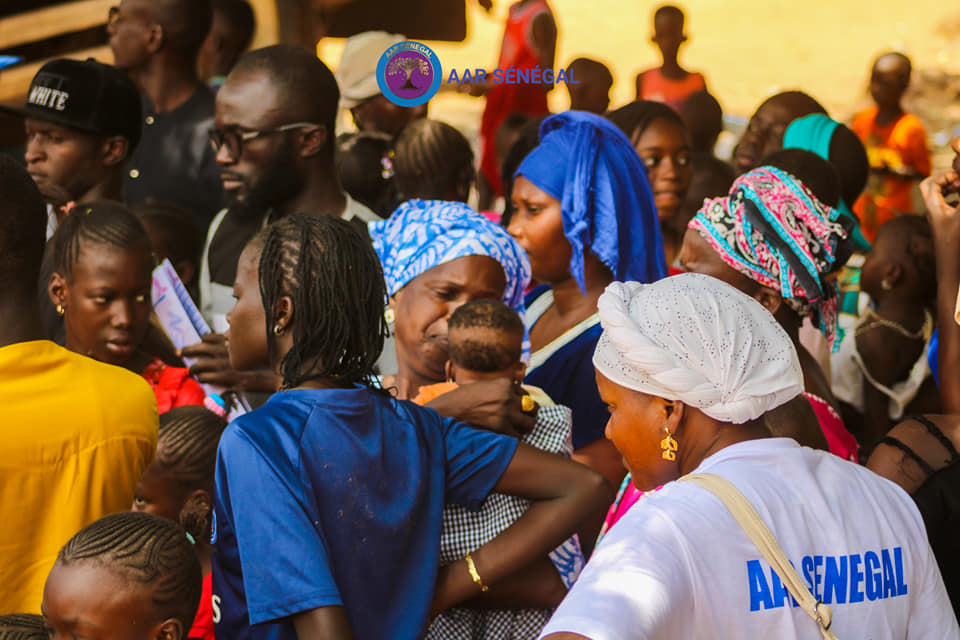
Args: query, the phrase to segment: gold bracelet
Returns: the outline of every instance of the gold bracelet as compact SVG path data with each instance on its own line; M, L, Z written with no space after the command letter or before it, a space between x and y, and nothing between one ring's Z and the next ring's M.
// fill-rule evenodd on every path
M473 559L470 553L466 553L465 558L468 571L474 583L480 586L482 592L486 592L488 588L482 581Z

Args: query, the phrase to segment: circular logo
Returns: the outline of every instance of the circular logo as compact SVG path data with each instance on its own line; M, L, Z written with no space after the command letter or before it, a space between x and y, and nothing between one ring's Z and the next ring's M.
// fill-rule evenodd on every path
M439 59L433 50L421 43L414 41L404 41L391 46L382 54L377 67L377 80L382 94L390 101L400 106L413 107L425 104L437 93L442 79L442 69Z

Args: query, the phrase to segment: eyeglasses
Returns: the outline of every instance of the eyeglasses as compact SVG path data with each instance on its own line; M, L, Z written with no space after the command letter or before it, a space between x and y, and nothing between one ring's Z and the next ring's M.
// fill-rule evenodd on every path
M322 126L308 122L299 122L272 128L254 131L244 131L233 129L222 130L214 127L208 130L209 139L214 151L219 152L222 147L226 146L231 158L238 159L242 153L242 146L244 142L248 142L262 136L274 134L307 127Z

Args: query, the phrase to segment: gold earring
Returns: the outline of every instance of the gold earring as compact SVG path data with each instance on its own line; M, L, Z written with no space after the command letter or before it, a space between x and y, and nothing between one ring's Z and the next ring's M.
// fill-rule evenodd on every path
M393 308L388 307L384 313L384 320L388 325L392 325L395 321L395 312Z
M283 335L284 331L284 330L278 323L274 325L273 330L274 335L279 336Z
M881 287L883 291L888 291L892 290L893 286L892 285L888 280L884 279L881 283Z
M65 313L65 310L62 304L57 304L56 307L56 312L58 316L63 317Z
M664 460L673 461L676 459L676 453L678 449L678 443L672 436L666 426L664 427L665 435L660 444L662 451L662 457Z

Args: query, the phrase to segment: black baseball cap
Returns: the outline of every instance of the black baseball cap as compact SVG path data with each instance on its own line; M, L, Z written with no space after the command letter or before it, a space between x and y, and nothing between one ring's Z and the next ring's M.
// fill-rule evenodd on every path
M131 149L138 144L141 134L142 109L139 90L124 72L110 65L101 63L91 58L84 61L62 58L45 63L31 81L24 108L20 109L0 105L0 110L27 118L34 118L85 132L101 135L121 135L129 140Z

